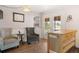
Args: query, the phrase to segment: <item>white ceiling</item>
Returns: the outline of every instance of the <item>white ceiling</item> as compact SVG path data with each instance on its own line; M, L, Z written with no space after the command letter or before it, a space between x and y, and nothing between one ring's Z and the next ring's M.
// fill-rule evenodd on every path
M6 7L11 8L19 8L17 9L22 8L30 8L32 12L36 12L40 13L41 12L45 12L51 9L53 9L57 6L55 5L5 5Z

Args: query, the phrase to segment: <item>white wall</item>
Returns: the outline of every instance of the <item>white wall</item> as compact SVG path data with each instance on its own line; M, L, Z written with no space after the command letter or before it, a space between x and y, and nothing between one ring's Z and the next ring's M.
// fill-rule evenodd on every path
M58 8L58 7L55 9L49 10L49 11L44 13L43 16L43 21L42 19L43 23L43 27L44 31L43 29L44 34L44 38L47 38L47 33L45 31L45 18L48 17L50 18L51 28L52 26L51 31L53 31L53 23L54 25L53 21L54 23L53 19L54 21L54 16L60 16L58 15L62 16L61 19L62 17L62 22L60 22L64 25L61 26L63 30L66 26L65 25L65 21L64 21L66 17L63 15L65 14L64 10L61 9L63 8ZM62 13L61 14L61 12L62 12Z
M67 8L70 10L67 10L66 8L67 15L70 14L71 14L73 19L71 19L73 20L68 23L66 23L66 28L68 28L72 29L70 28L75 29L77 30L76 41L76 47L78 47L79 49L79 6L72 6Z
M36 16L40 16L40 14L31 12L30 13L24 12L19 9L15 8L11 8L0 6L0 9L3 10L3 18L4 19L0 20L0 28L15 28L13 29L17 28L21 29L24 28L25 29L27 27L34 27L34 19L32 19ZM13 22L13 12L22 13L25 15L24 18L24 22ZM40 32L41 30L37 28L35 29L36 31L35 32L39 34L42 34Z
M30 13L26 15L26 19L27 19L25 24L28 25L25 27L34 27L34 17L37 16L39 17L39 27L35 27L35 33L39 34L40 38L42 38L41 31L42 27L41 29L42 25L41 22L42 18L41 20L41 14L34 13Z
M34 21L33 22L33 17L37 16L38 15L40 14L32 13L28 13L21 11L18 9L9 8L0 6L0 9L3 10L3 18L4 19L0 20L0 27L11 27L15 28L19 27L17 28L21 27L19 28L23 27L21 28L26 27L33 27ZM22 13L25 15L25 19L24 22L13 22L13 12Z
M50 21L52 25L53 26L53 20L54 16L59 16L60 15L61 16L62 28L64 29L68 28L66 29L76 29L77 30L76 41L76 47L78 47L79 49L79 6L62 6L58 7L45 13L44 12L43 19L46 17L50 17ZM68 15L72 15L72 20L70 22L66 22L67 18ZM44 22L43 25L44 27ZM53 28L53 27L52 27L52 28Z
M0 27L23 27L25 22L23 23L17 22L13 22L13 12L17 12L16 11L9 8L1 7L0 5L0 9L3 10L3 18L4 19L0 20ZM18 11L18 10L17 9L17 11ZM22 13L22 12L21 11L21 13Z

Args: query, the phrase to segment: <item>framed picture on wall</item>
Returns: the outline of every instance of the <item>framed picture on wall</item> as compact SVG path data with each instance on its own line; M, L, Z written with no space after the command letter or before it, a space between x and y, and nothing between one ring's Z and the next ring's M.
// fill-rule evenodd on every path
M3 19L3 12L4 11L0 10L0 19Z
M13 12L13 21L16 22L24 22L24 14Z

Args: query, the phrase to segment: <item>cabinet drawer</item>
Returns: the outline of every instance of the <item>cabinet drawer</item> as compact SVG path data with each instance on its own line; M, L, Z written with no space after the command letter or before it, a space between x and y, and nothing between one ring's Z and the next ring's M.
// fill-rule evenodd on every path
M49 38L54 39L56 39L59 38L55 35L49 35Z
M48 43L49 41L49 48L48 49L58 52L62 53L63 51L63 53L68 51L73 45L74 47L75 41L76 31L67 31L69 32L65 32L61 34L57 33L59 34L55 33L57 34L53 33L49 33L48 38L49 38Z
M74 32L72 32L67 34L66 33L66 37L69 39L73 37L74 36Z
M63 46L61 51L63 52L67 52L73 45L74 47L74 44L76 43L72 42L70 44L64 47Z
M76 33L71 32L71 33L66 34L62 36L62 41L61 39L62 43L68 42L66 41L72 40L75 34Z

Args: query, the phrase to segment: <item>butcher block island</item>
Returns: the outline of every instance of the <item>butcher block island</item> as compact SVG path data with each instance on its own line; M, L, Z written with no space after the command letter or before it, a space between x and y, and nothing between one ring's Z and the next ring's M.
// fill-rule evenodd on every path
M48 34L48 52L52 52L53 51L59 53L64 53L68 51L71 47L75 46L76 34L77 31L75 30L60 30L62 31L58 31L50 32Z

